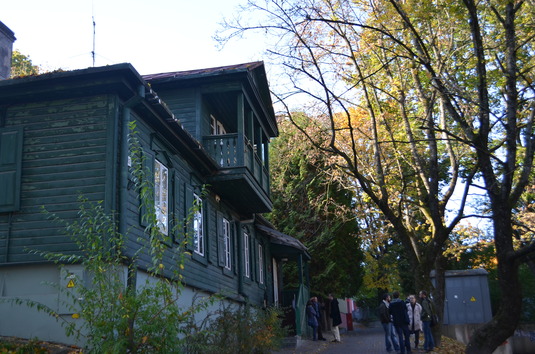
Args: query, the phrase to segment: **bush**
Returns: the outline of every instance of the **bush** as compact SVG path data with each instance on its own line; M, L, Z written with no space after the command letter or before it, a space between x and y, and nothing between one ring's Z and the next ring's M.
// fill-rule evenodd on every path
M193 330L182 348L184 352L193 353L219 353L223 354L246 353L269 353L273 350L279 348L287 331L282 325L282 310L277 308L260 309L247 305L226 304L204 320L202 328L197 328L197 331Z

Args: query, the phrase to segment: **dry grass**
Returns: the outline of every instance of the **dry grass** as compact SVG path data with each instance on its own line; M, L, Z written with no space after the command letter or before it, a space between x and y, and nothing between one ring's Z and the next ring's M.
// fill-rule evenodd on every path
M441 345L433 350L433 353L442 354L460 354L465 352L466 346L460 342L451 338L442 335L441 340Z

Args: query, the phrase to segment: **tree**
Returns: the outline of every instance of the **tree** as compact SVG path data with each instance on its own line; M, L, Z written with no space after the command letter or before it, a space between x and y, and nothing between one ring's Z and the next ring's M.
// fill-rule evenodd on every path
M276 36L278 45L269 51L284 68L290 87L275 87L275 94L280 100L286 114L317 150L328 154L350 182L359 188L389 224L403 246L405 258L410 262L413 278L413 291L432 288L430 270L437 269L437 286L434 292L441 312L444 290L442 251L451 231L463 217L468 188L461 191L461 202L453 211L450 201L461 177L469 184L477 166L468 166L460 176L462 159L470 160L471 151L447 134L451 120L444 109L443 104L418 66L418 62L404 53L403 39L399 41L381 21L390 21L389 25L404 36L402 20L395 21L395 9L386 2L316 1L291 1L273 0L260 7L259 2L249 1L248 8L267 15L266 21L252 24L242 23L240 19L226 25L232 32L229 36L260 28ZM321 138L308 133L295 118L291 104L296 96L309 103L304 109L317 120L323 129ZM448 44L446 40L436 44L437 50L443 52L451 49L439 47ZM453 216L446 221L447 211ZM381 28L373 26L377 22L381 23Z
M267 216L278 229L299 239L307 246L312 258L310 266L312 291L326 295L329 291L344 297L355 296L362 283L362 271L361 264L363 256L360 250L360 241L357 235L358 227L353 209L354 197L352 189L346 188L340 180L338 171L330 164L328 157L311 148L309 143L288 120L279 120L280 137L271 144L270 156L272 181L271 183L274 211ZM316 129L308 117L302 115L298 117L309 130Z
M264 3L249 0L248 9L262 13L264 17L248 16L260 22L247 23L238 18L226 25L232 37L250 30L260 29L276 37L278 45L269 51L286 70L290 88L275 88L288 116L292 119L291 103L297 95L306 96L310 102L308 114L324 122L329 139L319 140L301 129L316 148L339 158L336 163L362 188L395 230L414 269L416 287L430 287L428 271L436 268L438 308L442 310L443 290L443 250L454 227L465 217L465 205L470 185L485 191L492 222L502 303L493 319L474 333L467 348L468 353L491 352L514 332L521 313L521 286L518 276L519 265L528 260L535 250L533 239L514 245L513 210L530 182L535 140L533 125L535 114L533 76L533 3L520 0L475 2L392 0L357 1L316 0L298 1L271 0ZM459 206L453 209L452 197L463 182Z
M12 54L12 60L11 75L12 77L27 76L38 75L41 71L38 65L34 65L30 57L23 54L16 50L14 50Z

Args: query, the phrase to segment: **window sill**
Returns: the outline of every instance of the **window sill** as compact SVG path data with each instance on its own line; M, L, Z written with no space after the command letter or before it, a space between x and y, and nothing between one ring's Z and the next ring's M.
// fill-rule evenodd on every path
M232 269L228 269L224 267L223 266L222 271L223 275L228 276L228 277L232 278L234 277L234 273Z
M191 257L193 260L206 266L208 265L208 261L206 257L197 253L194 251L192 251L192 255Z

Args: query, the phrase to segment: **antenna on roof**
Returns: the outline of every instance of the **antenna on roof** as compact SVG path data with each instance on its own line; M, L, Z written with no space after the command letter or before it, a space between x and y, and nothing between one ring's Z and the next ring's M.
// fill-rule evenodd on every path
M95 67L95 45L96 29L96 25L94 17L94 15L92 16L93 26L93 49L91 53L92 55L92 59L93 67Z

